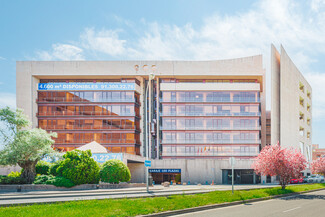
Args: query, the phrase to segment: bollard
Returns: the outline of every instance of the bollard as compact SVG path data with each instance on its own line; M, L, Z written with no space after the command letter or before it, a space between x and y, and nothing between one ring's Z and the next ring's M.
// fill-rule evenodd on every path
M17 192L21 192L22 189L20 188L22 188L21 185L18 185Z

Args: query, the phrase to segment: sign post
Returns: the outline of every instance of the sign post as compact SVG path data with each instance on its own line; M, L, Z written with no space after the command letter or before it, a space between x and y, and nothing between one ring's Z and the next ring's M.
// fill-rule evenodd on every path
M151 161L149 160L145 160L144 164L146 168L146 182L147 180L146 184L147 192L149 192L149 182L148 184L149 180L148 181L149 178L149 173L148 175L149 171L148 172L149 168L150 166L151 168Z
M232 169L232 194L234 194L234 171L235 159L236 158L233 157L229 158L229 161L231 165Z

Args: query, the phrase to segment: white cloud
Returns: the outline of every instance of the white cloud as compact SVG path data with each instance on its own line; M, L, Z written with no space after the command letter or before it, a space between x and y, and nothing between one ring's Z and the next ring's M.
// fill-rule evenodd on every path
M74 45L62 44L54 44L51 51L42 51L38 52L41 59L53 60L96 59L117 59L178 60L208 60L233 58L260 54L264 54L264 63L267 70L267 80L270 80L269 64L270 60L270 44L274 43L277 47L282 44L294 62L312 85L314 98L314 112L316 116L325 118L325 107L320 95L323 91L320 80L325 82L321 73L309 73L311 64L317 64L319 55L325 55L325 0L313 0L306 4L298 3L293 0L261 0L248 11L230 15L221 15L217 13L204 19L200 27L195 28L189 23L183 26L169 25L147 21L143 19L136 23L117 17L118 22L125 23L126 29L105 29L97 30L93 28L86 28L80 35L80 40L70 43Z
M82 49L76 46L67 44L63 44L57 43L59 44L53 44L52 46L52 50L50 51L38 51L37 54L37 58L41 60L47 60L45 61L56 60L83 60L84 58L82 53L83 51Z
M317 12L321 9L325 7L325 0L312 0L311 3L311 8L312 10Z
M12 93L0 92L0 108L2 108L8 106L12 108L16 108L16 95Z
M308 73L304 75L306 76L305 77L311 86L312 88L312 103L313 101L312 110L313 118L320 119L325 119L325 98L322 91L324 87L325 81L325 74L319 73Z
M6 60L6 58L0 56L0 60Z
M100 52L113 56L124 54L125 50L124 46L126 41L124 40L120 40L118 36L118 31L114 30L103 30L96 32L92 29L87 28L81 35L81 44L83 48L88 50L91 51Z

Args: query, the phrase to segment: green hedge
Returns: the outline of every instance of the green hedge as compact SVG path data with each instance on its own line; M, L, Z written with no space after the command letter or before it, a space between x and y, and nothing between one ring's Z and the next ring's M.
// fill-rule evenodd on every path
M122 161L118 160L107 160L102 166L100 173L100 177L102 182L112 183L116 183L117 184L120 182L126 182L130 181L131 177L131 174L128 168Z
M36 165L36 173L39 174L44 175L48 175L49 173L49 171L51 164L47 162L43 161L38 161L38 163Z
M60 165L60 162L56 162L52 164L50 168L49 173L50 175L57 176L58 175L57 170L57 169Z
M0 176L0 184L26 184L26 182L23 178L19 177L14 177L4 176Z
M32 183L35 184L40 184L53 185L59 187L65 187L69 188L75 186L70 180L63 177L57 177L50 175L41 175L37 177L36 177L34 182Z
M99 176L100 168L98 164L95 160L91 158L92 155L90 150L85 151L75 150L72 151L68 152L63 156L64 159L60 162L59 166L56 171L58 176L63 177L72 181L75 185L86 184L99 184Z

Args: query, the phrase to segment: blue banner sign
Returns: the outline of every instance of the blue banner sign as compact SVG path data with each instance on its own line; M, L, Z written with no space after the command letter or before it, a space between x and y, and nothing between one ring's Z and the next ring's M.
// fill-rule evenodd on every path
M88 82L90 83L39 83L38 86L38 90L135 90L135 83L92 83Z
M103 163L108 160L115 159L123 161L123 157L122 153L94 153L93 155L92 153L92 157L96 162L101 163ZM51 157L47 156L42 159L42 160L47 162L52 163L57 161L60 159L57 157ZM63 156L63 153L62 154Z
M92 158L99 163L103 163L108 160L115 159L123 161L123 157L122 153L94 153L93 155L92 153Z
M149 169L149 173L181 173L181 169Z

